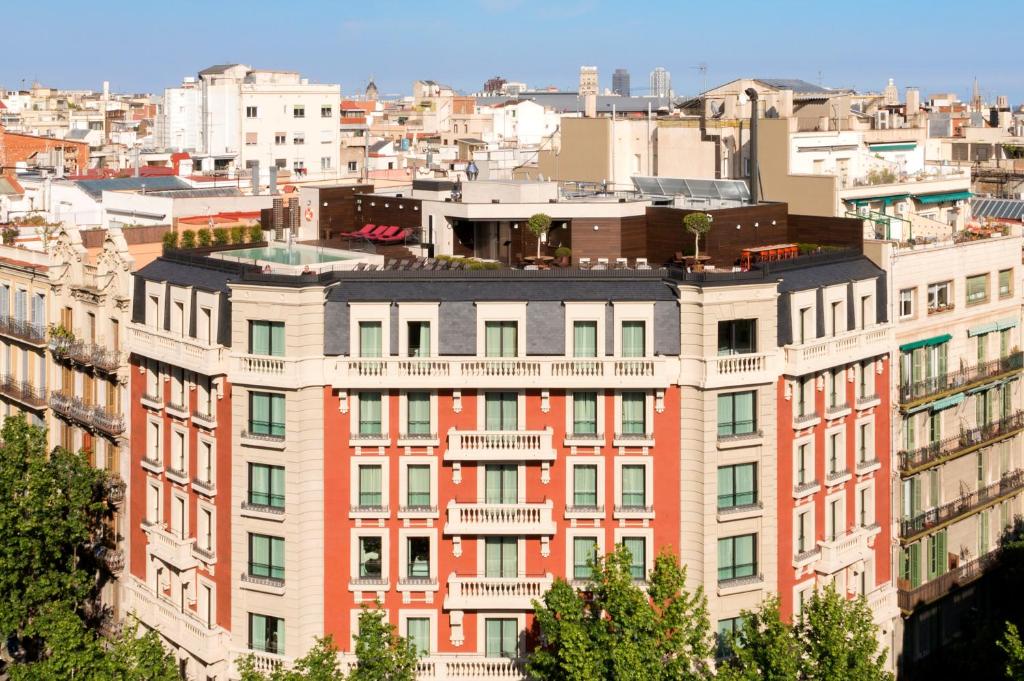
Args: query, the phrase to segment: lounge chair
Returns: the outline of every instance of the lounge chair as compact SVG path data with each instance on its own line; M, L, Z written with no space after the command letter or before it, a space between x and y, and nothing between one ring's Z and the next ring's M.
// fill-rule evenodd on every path
M375 239L375 243L380 244L387 244L403 242L411 235L411 229L402 229L393 235Z
M355 231L345 232L340 232L340 236L347 237L361 237L366 236L376 229L376 225L367 222L361 229Z
M385 228L379 232L375 232L367 238L374 243L386 243L386 240L400 232L401 228L397 226L385 226Z

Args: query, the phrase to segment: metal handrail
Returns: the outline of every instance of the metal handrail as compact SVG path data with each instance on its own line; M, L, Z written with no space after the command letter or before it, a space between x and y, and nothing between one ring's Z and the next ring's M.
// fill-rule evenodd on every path
M1005 475L998 481L940 506L923 512L911 518L900 520L900 536L905 539L927 531L945 522L970 513L1001 497L1024 488L1024 470L1018 469Z
M1018 351L1003 357L953 371L948 372L940 376L935 376L911 383L901 384L899 388L899 402L905 403L924 398L943 391L959 388L965 388L972 383L978 382L1006 372L1024 368L1024 352Z
M988 441L1024 428L1024 409L994 422L963 431L955 435L910 451L899 451L898 456L900 469L904 471L915 469L961 450L979 446Z

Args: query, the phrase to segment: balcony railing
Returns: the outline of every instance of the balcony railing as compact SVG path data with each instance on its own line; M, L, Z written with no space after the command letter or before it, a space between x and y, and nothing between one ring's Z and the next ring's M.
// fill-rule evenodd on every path
M122 504L125 498L126 490L126 482L116 473L109 474L105 483L108 502L116 506Z
M899 402L904 405L935 396L948 391L961 390L1003 374L1021 370L1024 366L1024 352L1015 352L1003 357L946 373L940 376L932 377L899 386Z
M125 611L134 612L137 617L149 627L157 628L163 636L186 649L192 654L209 664L225 659L228 648L229 636L219 628L210 625L188 609L170 602L163 598L132 576L124 578Z
M553 582L553 577L550 573L542 576L491 577L473 576L461 576L453 574L448 577L448 591L444 601L444 608L448 610L530 610L534 599L540 600Z
M110 373L116 372L124 362L120 350L112 349L85 340L63 341L52 345L54 355L59 358L68 358L77 363L84 366L91 366Z
M19 381L13 376L5 374L0 385L0 392L9 397L23 404L36 408L45 408L47 400L45 390L37 388L28 381Z
M542 431L504 431L494 430L470 431L450 430L448 434L448 448L444 457L445 461L503 461L510 460L533 461L553 461L557 457L553 445L553 431L549 428Z
M1019 492L1024 486L1024 469L1018 469L1003 476L999 481L910 518L900 520L900 538L907 541L942 524L970 514L998 499Z
M962 431L958 434L914 450L898 452L900 470L907 474L929 465L956 456L959 452L973 451L1024 429L1024 411L1018 411L1009 416L989 424Z
M871 550L868 546L867 541L869 534L865 528L859 528L830 540L819 541L821 552L816 569L823 574L833 574L859 560L870 557Z
M216 375L223 372L222 361L226 356L220 346L196 339L173 334L169 331L148 327L138 324L128 325L127 344L129 351L138 355L153 358L177 366L201 372L205 375Z
M30 322L25 320L4 315L0 317L0 334L13 337L26 342L36 345L42 345L46 344L47 329L45 325Z
M940 599L956 587L965 585L979 578L987 571L994 567L998 561L998 554L993 552L979 558L963 564L928 582L915 588L911 588L910 584L905 580L898 580L898 602L900 610L906 613L912 612L918 605L931 603Z
M704 374L702 384L704 388L708 389L734 385L747 385L774 381L777 376L776 368L777 362L775 353L741 353L737 354L722 355L710 358L704 359Z
M124 419L121 414L98 405L88 405L79 398L58 392L52 392L49 397L49 405L55 412L80 423L95 430L99 430L110 435L119 435L125 431Z
M553 535L556 530L552 511L553 505L551 501L539 503L513 503L507 504L485 503L463 503L452 501L447 505L447 521L444 532L449 535L499 535L508 534L531 535Z
M891 326L876 326L871 328L850 330L830 337L810 339L803 343L785 347L786 371L788 375L800 376L823 370L836 364L871 357L888 354L893 332Z
M144 527L149 539L148 547L152 553L179 570L188 570L196 565L196 561L192 554L192 547L196 542L195 538L184 537L162 528L160 525L151 525Z

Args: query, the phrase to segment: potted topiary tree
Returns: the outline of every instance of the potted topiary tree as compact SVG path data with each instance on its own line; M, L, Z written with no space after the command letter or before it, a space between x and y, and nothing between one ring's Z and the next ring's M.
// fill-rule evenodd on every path
M559 259L559 264L563 267L568 267L570 263L570 259L572 253L570 248L562 246L555 250L555 257Z
M200 228L197 232L197 238L199 247L204 248L209 247L211 243L211 231L207 228Z
M249 243L258 243L264 241L262 225L258 223L249 227Z
M699 271L703 269L702 265L699 258L699 242L701 235L708 233L711 228L711 215L701 212L695 212L684 215L683 222L685 229L695 236L694 266L695 270Z
M192 230L184 230L181 235L181 249L194 249L196 245L196 233Z
M537 238L537 249L536 254L539 260L540 255L541 239L542 235L546 234L550 228L551 222L551 217L544 213L538 213L533 215L528 219L527 226L528 230Z
M177 249L178 245L178 233L172 230L164 233L162 239L164 251Z

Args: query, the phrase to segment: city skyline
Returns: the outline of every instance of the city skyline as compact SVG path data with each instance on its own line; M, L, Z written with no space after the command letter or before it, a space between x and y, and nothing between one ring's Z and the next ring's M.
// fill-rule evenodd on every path
M535 87L551 85L572 91L582 64L598 65L601 91L612 86L611 75L617 67L642 75L661 65L672 73L673 90L682 96L700 93L704 79L696 65L707 62L709 87L739 77L798 78L828 86L880 92L892 77L902 93L907 86L919 87L923 94L952 91L967 100L976 76L986 100L1005 93L1014 105L1024 100L1024 85L996 54L974 53L966 60L959 51L935 52L933 37L941 26L957 20L953 3L933 3L924 17L911 5L883 7L893 24L908 21L918 28L901 36L899 59L890 51L875 56L863 49L863 29L836 21L823 31L814 22L838 20L841 9L816 7L814 17L798 2L769 5L746 4L744 25L720 23L708 7L662 5L663 20L651 23L626 7L598 1L563 3L552 7L528 0L459 0L445 18L414 4L400 2L386 10L370 7L358 9L320 0L305 5L318 20L302 28L305 39L282 49L269 50L265 39L279 26L279 16L255 10L269 3L220 3L212 7L188 0L173 17L155 8L139 7L134 15L140 26L162 26L173 39L169 44L141 39L128 41L132 59L125 59L125 50L81 50L73 36L107 30L98 16L62 25L44 53L34 44L31 31L12 31L4 64L0 65L0 87L16 89L37 81L50 87L99 90L106 79L117 92L159 93L213 63L245 63L255 68L299 71L320 83L341 83L343 96L359 95L372 75L382 94L408 94L414 79L435 79L467 92L478 91L486 79L497 75ZM395 29L396 7L405 23L422 27L422 40L400 41L382 51L380 39ZM494 36L481 28L498 22L506 35L515 35L519 50L494 50ZM29 9L13 5L6 10L8 25L16 27L32 21ZM721 26L720 30L698 30L680 40L679 25ZM992 26L993 40L1012 39L1009 26ZM756 47L766 34L795 39L771 40L767 54ZM73 4L58 0L52 9L74 14ZM637 79L632 92L643 96L648 86ZM434 40L457 47L440 51L431 46ZM602 48L608 43L624 45L620 51ZM631 41L632 31L644 40ZM225 46L225 31L233 34Z

